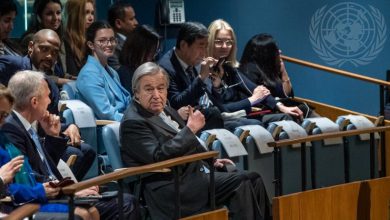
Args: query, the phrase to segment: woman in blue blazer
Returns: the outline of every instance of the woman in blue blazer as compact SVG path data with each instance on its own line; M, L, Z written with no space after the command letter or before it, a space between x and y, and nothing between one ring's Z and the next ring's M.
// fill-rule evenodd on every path
M120 121L122 118L123 114L129 103L130 95L128 91L121 85L118 74L114 69L109 66L107 62L108 58L114 54L115 48L117 42L113 30L109 24L101 21L96 21L87 30L86 36L88 53L89 54L86 63L80 71L76 84L79 98L92 108L97 119Z

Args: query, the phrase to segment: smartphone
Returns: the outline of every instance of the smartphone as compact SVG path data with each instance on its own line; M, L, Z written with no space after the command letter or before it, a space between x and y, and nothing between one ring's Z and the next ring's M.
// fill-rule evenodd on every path
M57 183L55 182L49 182L49 185L54 188L59 187L64 187L75 183L70 177L66 177L64 178L58 182Z
M226 58L227 57L220 57L218 61L215 65L212 66L212 70L215 72L219 72L219 66L223 63L225 62Z

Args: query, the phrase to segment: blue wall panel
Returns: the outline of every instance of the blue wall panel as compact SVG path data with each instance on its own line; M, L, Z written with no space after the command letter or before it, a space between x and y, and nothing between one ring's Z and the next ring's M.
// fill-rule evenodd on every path
M389 68L390 46L389 41L390 1L386 0L362 1L351 1L347 2L330 0L319 0L315 1L305 0L290 1L278 0L185 0L185 11L187 21L199 21L207 26L212 21L218 18L222 18L228 21L235 29L238 39L238 57L240 57L247 40L255 34L263 32L271 33L277 40L281 49L285 55L345 70L380 79L385 79L385 72ZM297 96L303 97L365 113L377 115L379 111L379 88L371 84L349 79L324 72L287 63L286 65ZM316 53L310 40L310 26L316 31L312 31L321 37L332 36L332 31L337 34L339 38L333 41L335 47L329 46L328 50L335 50L339 47L345 47L341 56L348 56L352 53L361 53L358 57L349 58L352 60L369 60L368 64L356 66L350 63L342 65L329 65ZM159 25L156 16L156 7L158 0L127 0L134 6L139 23L152 25L166 38L164 50L170 49L175 44L175 38L178 28L177 26L169 26L165 29ZM112 0L97 0L98 19L106 19L106 11ZM322 16L315 16L319 9L324 8ZM326 21L315 26L312 21L313 16L315 21ZM355 26L351 23L340 27L346 21L355 21ZM326 45L326 41L317 41L317 45ZM366 54L370 51L377 56L370 57ZM335 28L326 34L325 34L327 28ZM357 51L352 51L345 46L350 46ZM340 35L341 31L345 31L344 35Z

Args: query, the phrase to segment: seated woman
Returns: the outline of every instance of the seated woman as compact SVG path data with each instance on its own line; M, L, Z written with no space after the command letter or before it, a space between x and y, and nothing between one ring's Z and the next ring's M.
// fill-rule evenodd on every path
M64 47L65 51L61 59L66 61L64 67L67 73L71 74L72 76L77 77L82 67L86 61L86 53L87 49L85 44L86 40L85 37L87 28L91 25L95 18L94 0L67 0L65 7L65 17L67 18L64 36Z
M13 41L9 39L9 35L12 31L14 27L14 20L17 14L17 7L14 1L12 0L3 0L1 1L0 2L0 23L1 21L0 30L0 55L21 55L21 50L18 44Z
M90 106L94 112L97 119L120 121L122 118L123 114L129 103L130 95L128 91L121 85L118 74L114 69L110 67L107 63L108 58L114 54L116 43L116 39L113 30L109 24L101 21L94 22L88 29L86 37L89 56L86 63L81 70L76 82L76 86L78 90L80 99Z
M250 79L258 85L263 85L269 89L272 96L282 99L278 107L281 112L285 112L286 106L292 106L292 108L299 108L302 113L302 118L318 116L318 115L310 109L307 105L287 100L283 102L283 99L294 96L292 85L284 64L280 56L280 51L275 41L271 35L267 34L259 34L252 37L246 44L240 63L240 70Z
M67 204L48 204L48 199L54 198L59 194L60 188L54 188L50 186L49 182L41 183L37 182L35 178L32 174L33 172L28 161L29 160L23 160L21 153L8 139L0 129L0 176L1 198L7 194L12 196L15 204L21 204L30 202L41 203L41 212L51 212L51 214L38 213L35 219L43 219L48 217L52 217L52 219L68 219L68 208ZM3 124L5 119L10 112L14 101L15 100L7 88L0 83L0 126ZM92 207L88 209L76 207L75 214L80 216L83 219L99 219L99 215L95 207ZM3 211L9 212L15 207L10 205L2 208ZM19 155L15 157L11 160L10 156L14 156L15 153Z
M151 27L146 25L142 25L136 27L134 31L127 38L122 49L120 56L120 62L121 66L118 70L118 72L122 86L126 88L128 92L131 92L131 80L134 72L142 63L153 61L158 53L160 48L160 37L158 33Z
M270 109L276 109L276 102L274 97L270 96L270 91L264 86L258 86L251 81L237 69L239 64L236 58L237 47L235 34L231 26L226 21L219 19L212 22L209 27L208 50L208 55L216 59L224 59L213 75L213 83L220 93L224 103L224 106L230 111L235 111L245 109L247 113L251 112L253 106L261 106ZM282 114L267 114L256 117L266 124L273 121L277 121L287 119L291 119L288 115ZM292 111L287 113L293 113Z

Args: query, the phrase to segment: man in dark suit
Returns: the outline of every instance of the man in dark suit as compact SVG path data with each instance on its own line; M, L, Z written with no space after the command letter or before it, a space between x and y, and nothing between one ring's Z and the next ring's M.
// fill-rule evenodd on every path
M53 79L47 76L53 75L52 72L56 70L56 62L61 41L55 31L44 29L35 34L32 41L30 42L28 50L29 55L24 57L7 55L3 56L0 56L0 83L7 85L9 80L17 71L24 70L37 70L45 72L50 91L50 96L51 102L48 106L47 110L52 114L58 115L59 90ZM73 154L77 155L77 159L73 167L77 179L81 180L88 171L96 156L96 152L88 144L80 143L80 135L78 127L74 124L72 124L66 127L63 127L64 132L70 139L72 145L67 148L62 158L65 162L69 156Z
M138 24L138 22L135 16L136 16L135 12L132 6L128 3L121 1L117 1L109 8L108 13L108 22L113 28L116 34L117 45L116 46L114 56L110 57L108 60L109 67L110 66L116 70L118 70L120 66L119 59L120 54L125 41L128 35L135 29Z
M177 157L207 151L195 134L205 125L205 119L201 111L194 111L190 108L188 119L186 124L175 110L166 105L169 82L169 77L163 69L154 63L148 62L139 67L135 72L132 81L134 99L126 111L120 126L121 146L121 152L123 163L127 166L137 166L161 161ZM229 209L229 213L232 219L252 220L268 218L268 211L267 197L261 177L255 173L239 172L233 173L215 172L216 190L216 202L218 206L226 205ZM207 209L208 201L209 169L215 169L198 160L183 167L180 179L181 212L184 217ZM143 180L144 186L144 196L151 215L152 219L172 219L174 214L174 195L173 178L170 173L152 174ZM233 162L227 159L217 159L214 163L215 167L221 168Z
M51 114L46 110L51 101L49 97L50 90L43 74L39 72L26 70L27 71L18 72L10 79L9 86L11 94L15 97L14 110L7 118L1 129L7 136L10 140L28 159L36 178L40 182L45 182L64 179L63 178L56 166L66 148L68 138L60 132L61 128L61 124L57 115ZM102 200L94 204L98 210L101 219L118 219L118 204L115 197L111 199ZM129 194L125 194L123 208L126 219L138 219L139 217L137 202ZM91 195L99 195L99 187L95 186L77 192L75 197L83 197ZM44 142L39 138L34 124L37 120L45 133ZM47 184L45 190L49 192L54 190L59 193L58 188L54 188Z

